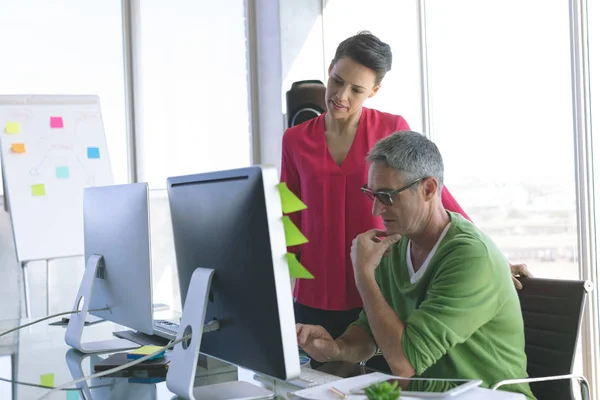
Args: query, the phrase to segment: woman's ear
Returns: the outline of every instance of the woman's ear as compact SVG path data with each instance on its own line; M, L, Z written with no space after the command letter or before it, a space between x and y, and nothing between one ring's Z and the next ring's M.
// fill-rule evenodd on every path
M372 91L368 97L369 98L374 97L377 93L379 90L381 86L381 84L379 84L374 87Z

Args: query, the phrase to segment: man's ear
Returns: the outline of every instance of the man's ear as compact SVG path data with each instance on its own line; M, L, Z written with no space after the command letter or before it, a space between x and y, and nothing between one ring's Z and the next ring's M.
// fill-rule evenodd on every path
M439 183L436 179L432 177L428 177L423 180L422 188L424 197L426 201L428 201L434 198L437 194L438 189L439 187Z
M377 93L379 90L381 86L381 84L377 85L373 88L373 89L371 93L368 97L369 98L374 97Z
M328 71L328 75L330 75L334 65L334 61L332 60L329 66Z

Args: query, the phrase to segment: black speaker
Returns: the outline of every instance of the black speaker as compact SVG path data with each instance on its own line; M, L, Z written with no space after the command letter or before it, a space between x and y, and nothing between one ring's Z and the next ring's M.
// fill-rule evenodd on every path
M325 93L325 85L319 80L306 80L293 83L291 89L286 93L287 107L287 116L288 128L299 124L318 116L326 110Z

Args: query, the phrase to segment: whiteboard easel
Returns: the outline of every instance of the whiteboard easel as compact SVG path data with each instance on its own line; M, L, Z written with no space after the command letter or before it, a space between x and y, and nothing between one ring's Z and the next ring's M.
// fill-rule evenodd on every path
M0 149L6 204L11 216L17 259L23 268L26 314L30 316L29 286L27 272L27 263L33 261L45 261L49 273L49 261L59 258L83 256L83 188L91 186L111 185L113 181L101 112L99 98L92 95L0 95ZM46 285L49 289L49 274ZM47 304L49 309L49 290Z

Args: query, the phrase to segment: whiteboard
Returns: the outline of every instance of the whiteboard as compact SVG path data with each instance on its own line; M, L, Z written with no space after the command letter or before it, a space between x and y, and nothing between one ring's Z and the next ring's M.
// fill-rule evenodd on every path
M12 222L17 258L19 262L83 255L83 191L84 187L109 185L113 182L99 100L98 96L52 95L0 95L0 158L7 199Z

